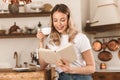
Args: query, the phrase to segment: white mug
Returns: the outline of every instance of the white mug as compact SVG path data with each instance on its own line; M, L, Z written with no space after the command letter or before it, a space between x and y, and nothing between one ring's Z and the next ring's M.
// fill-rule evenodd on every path
M40 29L37 30L40 31L45 35L46 35L50 34L51 30L51 28L49 27L44 27Z

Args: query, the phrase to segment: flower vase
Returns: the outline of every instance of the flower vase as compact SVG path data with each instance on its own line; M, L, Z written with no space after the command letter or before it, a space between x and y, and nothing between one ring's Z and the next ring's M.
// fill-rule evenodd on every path
M10 13L15 14L19 13L19 4L9 4L8 7Z

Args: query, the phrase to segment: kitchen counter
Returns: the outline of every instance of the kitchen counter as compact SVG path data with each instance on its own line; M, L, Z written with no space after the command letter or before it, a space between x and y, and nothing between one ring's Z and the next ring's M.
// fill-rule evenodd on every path
M95 72L120 72L120 70L98 70Z
M8 71L0 71L0 80L48 80L47 77L47 70L41 70L43 71L38 70L38 71L24 72Z
M120 72L120 68L110 68L108 69L97 69L96 72Z

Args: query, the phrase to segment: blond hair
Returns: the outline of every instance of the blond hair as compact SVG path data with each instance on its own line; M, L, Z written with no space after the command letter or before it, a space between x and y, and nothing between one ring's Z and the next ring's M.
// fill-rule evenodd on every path
M51 14L51 28L52 30L50 36L50 40L52 41L49 41L54 43L54 44L59 46L61 44L60 41L61 35L55 28L53 24L53 15L56 11L61 12L67 15L68 18L68 22L67 25L68 23L67 28L67 33L69 37L69 42L73 42L74 37L75 37L78 32L71 18L71 16L69 8L64 4L58 4L52 9Z

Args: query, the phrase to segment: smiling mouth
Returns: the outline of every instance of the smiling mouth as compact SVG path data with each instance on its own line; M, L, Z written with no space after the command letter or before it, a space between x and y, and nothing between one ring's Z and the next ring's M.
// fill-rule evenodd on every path
M58 30L61 30L65 27L63 26L61 27L57 27Z

